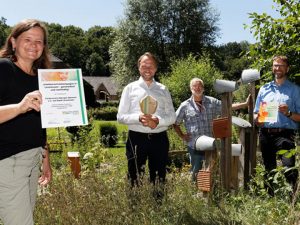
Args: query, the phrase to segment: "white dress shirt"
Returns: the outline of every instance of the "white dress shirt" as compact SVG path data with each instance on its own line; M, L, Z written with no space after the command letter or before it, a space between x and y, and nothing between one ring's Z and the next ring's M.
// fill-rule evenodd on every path
M159 83L154 80L149 87L144 81L142 77L140 77L139 80L133 82L127 85L123 90L118 110L117 118L118 122L128 125L128 129L133 131L145 133L157 133L168 130L166 129L175 122L176 116L175 111L173 105L171 96L167 88L163 84ZM159 120L158 126L154 129L142 125L139 119L140 114L142 114L140 107L140 100L147 95L149 95L153 97L157 100L158 104L156 111L153 115L155 115Z

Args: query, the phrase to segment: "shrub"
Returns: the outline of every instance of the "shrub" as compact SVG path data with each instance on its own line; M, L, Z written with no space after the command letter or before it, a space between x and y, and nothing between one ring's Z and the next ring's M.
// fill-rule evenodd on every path
M218 160L213 173L213 179L214 183L212 192L203 194L199 191L194 183L190 182L189 171L173 169L167 175L167 181L165 185L165 197L158 205L152 195L155 187L147 182L149 174L147 169L142 181L143 185L137 188L132 188L128 185L126 177L127 169L125 149L113 152L101 147L95 140L99 137L98 132L90 132L98 136L91 137L89 153L81 152L83 157L81 162L82 168L80 179L74 179L67 163L66 154L61 155L61 157L50 157L53 166L53 160L57 160L64 165L58 168L53 167L53 179L50 185L39 190L35 212L35 224L51 225L80 224L100 224L117 225L129 224L133 225L146 224L158 224L162 225L179 224L212 224L259 225L263 224L274 225L285 225L296 224L300 221L299 186L294 196L295 201L289 201L286 187L281 182L285 181L282 173L275 179L277 183L274 197L270 197L264 187L265 181L264 168L258 165L256 173L246 191L242 187L237 191L225 191L222 187ZM68 147L65 151L71 150L71 146ZM72 147L73 151L79 148ZM84 146L86 150L88 143Z
M70 134L72 143L79 140L82 137L86 137L90 132L93 128L93 125L91 124L87 124L89 125L81 126L74 126L66 127L66 129L69 133Z
M94 108L89 110L90 115L94 118L94 119L99 120L111 121L116 120L117 116L118 108L115 106L107 106L103 108Z
M167 86L171 93L173 101L175 108L179 106L181 102L189 98L190 98L191 94L189 86L190 80L195 77L199 77L204 81L205 91L206 95L214 96L216 95L213 88L213 84L216 79L221 79L222 75L220 71L214 66L210 59L206 56L198 59L190 54L186 59L180 59L176 60L171 63L171 72L162 77L161 80L162 83Z
M181 140L182 139L178 136L173 128L169 128L168 131L168 136L170 144L170 150L186 150L187 148L185 142ZM184 126L181 126L182 129L185 133L185 129Z
M100 103L100 107L104 108L105 107L111 106L112 107L118 107L119 103L118 101L110 101L108 102L102 102Z
M116 125L109 123L102 123L104 124L100 124L100 139L103 144L108 147L112 147L115 146L118 140L118 136L117 129Z

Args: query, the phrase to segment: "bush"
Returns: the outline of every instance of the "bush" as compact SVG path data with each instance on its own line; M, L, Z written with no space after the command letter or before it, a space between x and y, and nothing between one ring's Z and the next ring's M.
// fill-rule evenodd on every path
M52 161L59 160L60 167L53 167L53 179L50 185L39 190L35 212L35 224L52 225L59 225L72 224L76 225L87 224L92 225L100 224L117 225L129 224L133 225L148 224L158 224L162 225L181 224L191 225L196 224L259 225L263 224L274 225L285 225L296 224L300 221L299 186L292 202L288 198L286 186L281 184L285 180L283 174L274 179L277 183L274 197L270 197L264 187L265 181L264 168L258 165L255 177L254 175L246 191L242 187L236 191L231 190L230 192L223 190L220 174L218 160L213 174L214 183L212 192L202 195L195 184L190 181L189 171L173 169L167 175L167 181L165 185L165 197L158 205L152 195L155 187L147 181L149 174L147 170L142 181L143 185L137 188L132 188L128 185L125 149L119 150L114 152L100 147L96 140L99 136L98 132L90 132L98 136L91 137L89 153L83 157L85 152L81 151L82 159L81 163L82 167L80 179L75 179L71 172L70 167L67 163L66 152L70 150L79 150L70 145L60 157L50 157L52 165L59 164ZM56 136L56 131L51 133Z
M104 124L100 124L100 139L103 144L108 147L112 147L115 146L118 140L118 136L117 129L116 125L109 123L102 123Z
M118 107L119 103L118 101L111 101L107 102L101 102L100 105L101 109L102 108L110 106L113 107Z
M92 117L97 120L101 120L110 121L116 120L117 116L118 108L115 106L106 106L108 107L101 108L97 108L89 109L89 112Z
M221 79L222 75L220 71L213 65L212 61L205 56L198 59L191 55L184 59L180 59L176 60L171 63L171 72L162 77L161 80L162 83L167 86L171 93L173 101L175 108L179 106L181 102L191 97L190 86L190 80L195 77L199 77L203 80L205 88L205 94L211 96L216 97L216 95L213 88L213 84L216 79Z
M79 126L72 126L66 127L66 129L69 133L71 138L71 142L73 143L77 141L82 137L86 137L90 133L93 128L93 125L91 124L87 124L89 125Z
M183 141L182 140L177 134L173 128L169 128L167 132L168 132L168 136L170 144L170 150L187 150L187 147L185 142ZM185 131L185 129L183 125L181 125L181 128L184 133Z

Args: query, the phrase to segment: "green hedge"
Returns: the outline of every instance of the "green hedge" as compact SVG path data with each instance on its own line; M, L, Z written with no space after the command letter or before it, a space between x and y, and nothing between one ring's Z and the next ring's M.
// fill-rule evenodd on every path
M100 124L100 140L104 145L108 147L112 147L116 145L118 141L118 134L116 125L109 123L102 123L104 124Z
M118 109L116 106L108 106L101 108L97 108L89 109L89 115L93 117L94 119L99 120L112 121L117 119L117 115Z

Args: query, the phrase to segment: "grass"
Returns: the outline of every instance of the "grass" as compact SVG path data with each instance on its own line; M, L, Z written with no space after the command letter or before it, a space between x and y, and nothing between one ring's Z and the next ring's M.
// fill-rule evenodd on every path
M37 201L35 216L36 224L48 225L111 225L125 224L136 225L144 224L163 225L192 225L196 224L203 225L284 225L299 224L300 218L300 205L298 199L293 203L289 200L286 190L280 190L273 198L269 197L260 185L263 180L263 174L259 170L257 175L249 185L249 190L240 190L230 193L220 188L220 181L217 174L214 176L214 190L205 197L199 192L195 184L191 183L187 166L179 170L173 167L169 171L165 188L165 196L161 204L157 204L153 196L153 191L157 188L148 183L148 173L144 177L142 186L134 189L129 189L126 177L127 165L125 155L124 143L122 141L114 148L106 149L101 146L88 144L93 151L95 157L92 166L87 166L91 162L82 160L82 173L80 179L73 179L65 154L69 146L63 149L63 153L51 154L52 162L54 166L54 174L52 183L45 189L40 191ZM50 130L48 134L57 134ZM123 131L124 127L118 128Z
M218 224L244 224L255 225L266 224L270 225L275 224L293 224L291 218L288 217L289 213L289 205L283 200L279 198L265 198L252 196L243 192L236 194L230 195L217 190L211 195L206 198L200 196L195 185L190 182L186 173L169 173L166 188L166 195L161 205L157 204L152 196L153 187L147 183L147 179L144 180L144 186L132 191L131 195L127 183L125 173L119 170L118 166L112 162L109 166L102 167L100 170L86 173L78 180L74 179L70 172L65 170L56 173L53 182L43 194L38 197L37 205L35 213L35 217L37 224L56 224L60 225L70 224L74 225L89 224L117 224L155 224L159 225L188 224L192 225L197 224L209 225ZM296 213L293 217L300 217Z

